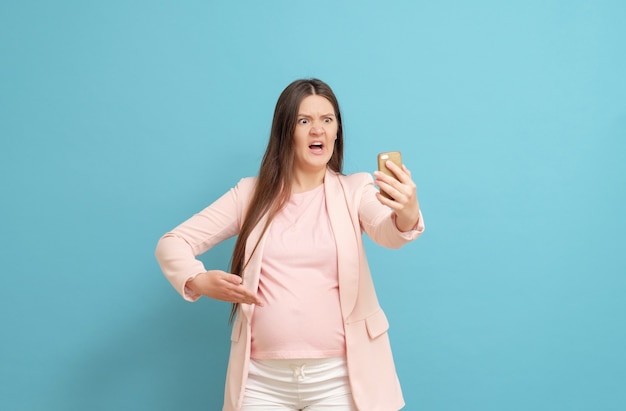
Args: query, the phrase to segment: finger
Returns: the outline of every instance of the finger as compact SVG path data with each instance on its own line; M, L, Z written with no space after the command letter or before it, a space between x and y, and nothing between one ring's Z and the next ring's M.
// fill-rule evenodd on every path
M395 208L395 196L397 196L396 191L389 185L381 182L379 186L380 191L376 193L376 197L380 203L388 207Z
M397 177L403 173L402 168L400 167L395 163L390 160L387 160L386 162L386 166L389 170L393 172L393 174Z
M383 182L389 184L393 184L391 183L396 182L399 180L395 177L389 175L379 171L375 171L374 174L375 179L375 183L380 186L379 182Z
M376 179L375 183L381 188L381 181L393 187L407 196L410 196L411 191L415 191L416 186L414 182L411 177L411 172L407 168L403 163L402 167L402 171L397 172L397 179L380 172L374 172ZM388 192L391 195L388 190L383 190ZM401 170L398 167L397 170Z
M227 301L235 303L248 303L249 297L245 293L243 287L233 285L229 283L223 291L225 298L223 298Z
M248 304L256 305L261 307L265 305L263 303L258 297L254 296L250 299L249 298Z
M376 193L376 197L380 203L394 210L398 207L398 204L393 200L386 197L379 193Z
M410 181L410 177L405 173L403 169L399 168L395 163L388 162L390 166L388 167L393 174L394 175L390 175L379 171L375 171L374 174L376 182L383 181L389 184L393 184L396 182L405 183L406 181Z
M381 190L385 192L395 199L398 195L393 192L401 193L405 184L397 179L383 174L375 182Z
M233 285L228 286L233 300L233 302L262 305L261 301L254 292L244 287L240 284L236 285L232 284Z
M254 294L250 292L249 293L245 293L240 295L238 299L239 299L239 302L247 304L255 304L260 306L264 306L261 300Z
M387 168L391 170L399 181L403 183L410 181L410 173L409 171L403 163L401 167L400 167L396 164L389 160L388 160L386 164Z
M392 199L395 204L394 209L399 206L406 204L411 196L410 187L406 184L401 183L395 180L390 184L381 181L379 184L380 190L388 194Z
M247 292L246 299L247 303L252 304L256 304L262 306L263 304L262 302L255 293L249 292L248 294Z
M225 274L223 278L223 280L236 285L240 285L242 282L242 278L239 276L235 274Z
M412 176L410 175L412 175L410 170L403 164L402 163L402 168L405 173L410 177Z
M394 198L394 192L395 190L392 185L389 184L383 181L377 181L377 184L379 188L379 193L380 191L382 196L382 192L384 192L391 197Z

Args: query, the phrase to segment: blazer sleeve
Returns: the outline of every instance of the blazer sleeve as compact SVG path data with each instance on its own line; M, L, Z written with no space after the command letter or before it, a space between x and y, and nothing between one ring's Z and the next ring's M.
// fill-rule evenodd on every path
M188 301L194 301L201 297L185 287L185 284L199 274L207 271L201 261L195 258L221 242L238 234L244 217L254 185L254 179L249 178L241 180L238 184L209 206L161 237L157 244L155 256L165 276L176 290Z
M425 228L422 215L420 210L419 219L415 227L411 230L407 232L401 232L397 227L395 222L396 214L386 206L380 203L376 197L378 191L375 187L373 177L366 173L360 173L359 180L360 192L358 196L358 211L361 227L374 242L382 246L389 248L400 248L405 244L418 238L423 232Z

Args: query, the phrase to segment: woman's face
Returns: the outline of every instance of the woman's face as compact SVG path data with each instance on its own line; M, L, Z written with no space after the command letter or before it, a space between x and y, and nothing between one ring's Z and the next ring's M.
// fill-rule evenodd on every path
M300 105L294 135L294 168L299 171L312 172L324 170L333 153L335 141L337 137L338 127L337 121L333 105L324 97L317 95L311 95L304 98Z

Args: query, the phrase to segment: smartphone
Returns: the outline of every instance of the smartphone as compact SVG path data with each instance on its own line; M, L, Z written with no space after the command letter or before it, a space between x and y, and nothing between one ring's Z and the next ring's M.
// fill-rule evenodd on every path
M400 151L391 151L389 152L385 152L378 154L378 170L394 178L396 178L395 174L386 167L385 163L389 160L396 164L401 168L402 166L402 157ZM394 199L382 190L380 190L381 195L389 199Z

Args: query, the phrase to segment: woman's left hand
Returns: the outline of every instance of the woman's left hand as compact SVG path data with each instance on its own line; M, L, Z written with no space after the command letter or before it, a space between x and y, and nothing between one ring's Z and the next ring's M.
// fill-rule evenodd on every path
M393 199L389 199L378 193L376 194L377 198L382 204L387 206L394 210L396 214L396 226L400 231L405 232L412 230L417 225L420 214L420 209L416 191L416 186L411 177L411 173L403 163L401 168L391 161L387 161L386 165L388 169L394 173L396 178L391 177L379 171L374 171L375 182L381 190L385 191Z

